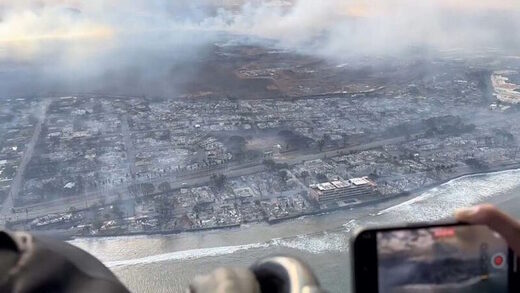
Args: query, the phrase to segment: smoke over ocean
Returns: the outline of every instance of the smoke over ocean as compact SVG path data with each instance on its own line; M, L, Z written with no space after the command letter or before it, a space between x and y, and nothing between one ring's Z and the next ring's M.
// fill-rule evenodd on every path
M374 58L387 55L405 57L410 50L423 50L427 52L442 50L496 49L514 51L520 47L519 40L510 35L520 28L520 5L514 0L447 1L443 0L416 1L412 0L328 1L297 0L291 1L166 1L162 0L148 1L140 0L129 3L121 0L65 1L56 0L22 1L5 1L0 1L0 95L39 95L51 92L100 92L108 94L122 94L175 96L178 88L196 76L196 67L210 56L213 44L237 41L279 48L339 61L355 56Z

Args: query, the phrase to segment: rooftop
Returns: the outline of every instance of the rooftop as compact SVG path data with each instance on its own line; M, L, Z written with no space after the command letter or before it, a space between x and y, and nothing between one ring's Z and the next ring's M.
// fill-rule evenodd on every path
M353 178L348 180L352 183L352 184L357 186L360 185L370 184L370 181L366 178L368 177L361 177L359 178Z

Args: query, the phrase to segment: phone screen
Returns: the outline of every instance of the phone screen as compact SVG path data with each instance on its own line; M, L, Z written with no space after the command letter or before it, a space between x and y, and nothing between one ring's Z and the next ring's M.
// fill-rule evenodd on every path
M468 226L462 225L380 231L376 232L378 267L378 287L380 293L393 292L508 292L508 246L500 235L484 226Z

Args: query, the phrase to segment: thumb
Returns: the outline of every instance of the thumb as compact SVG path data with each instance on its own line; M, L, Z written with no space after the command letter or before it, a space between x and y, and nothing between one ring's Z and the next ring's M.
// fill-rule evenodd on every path
M458 221L473 224L487 225L491 229L499 233L503 237L514 252L518 255L520 255L520 225L518 221L502 212L492 205L488 204L486 204L468 208L460 209L455 212L455 217Z

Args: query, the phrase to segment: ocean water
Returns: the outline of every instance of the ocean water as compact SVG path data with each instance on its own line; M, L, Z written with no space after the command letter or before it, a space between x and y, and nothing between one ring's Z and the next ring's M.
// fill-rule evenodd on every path
M94 238L74 240L70 242L88 251L100 259L134 292L183 292L193 277L198 274L206 273L219 266L239 266L246 267L263 257L279 254L296 256L308 262L318 277L323 287L332 292L350 292L350 271L349 244L352 233L358 228L366 226L394 224L404 222L417 222L437 220L452 216L454 209L483 202L491 202L513 215L520 218L520 170L509 170L494 173L474 175L458 178L421 193L404 198L367 207L340 211L323 215L304 217L274 225L254 224L235 229L175 234L177 235Z

